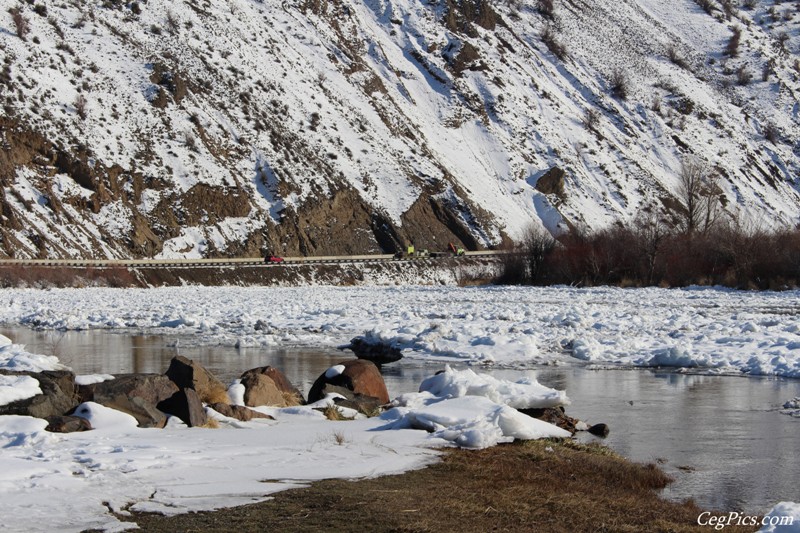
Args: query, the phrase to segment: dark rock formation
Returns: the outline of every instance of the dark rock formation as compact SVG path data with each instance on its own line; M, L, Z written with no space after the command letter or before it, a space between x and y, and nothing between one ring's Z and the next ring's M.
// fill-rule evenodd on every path
M207 415L197 392L193 389L189 388L185 388L175 393L169 398L158 403L157 408L161 411L179 418L190 427L204 426L208 421Z
M380 368L382 365L392 363L402 359L401 349L386 343L374 342L367 341L362 337L356 337L351 340L349 344L339 348L352 350L357 358L370 361Z

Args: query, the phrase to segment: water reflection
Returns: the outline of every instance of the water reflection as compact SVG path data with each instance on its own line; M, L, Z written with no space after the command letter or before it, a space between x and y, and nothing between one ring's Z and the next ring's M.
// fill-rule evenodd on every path
M605 443L622 455L638 461L658 461L677 480L665 492L665 496L679 500L692 497L699 505L724 511L763 512L780 500L800 501L800 457L795 453L800 439L800 420L779 414L779 407L787 400L800 395L800 380L745 378L662 373L643 370L591 370L573 366L557 366L525 371L502 369L475 369L506 379L517 380L530 371L545 385L566 390L572 401L568 413L589 423L607 422L612 430ZM56 355L79 374L100 373L164 373L172 357L179 354L199 362L226 383L248 369L268 365L280 368L297 387L307 393L316 377L339 360L353 358L351 353L333 349L235 348L224 346L192 346L184 339L169 336L118 334L94 331L57 333L1 328L0 332L35 353ZM384 366L384 375L391 397L417 389L421 381L443 366L404 358L399 364Z

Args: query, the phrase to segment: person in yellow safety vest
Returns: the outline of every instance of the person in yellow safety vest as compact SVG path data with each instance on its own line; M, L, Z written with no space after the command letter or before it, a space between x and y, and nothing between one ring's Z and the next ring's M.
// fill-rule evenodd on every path
M457 256L461 256L465 255L465 250L462 248L458 248L457 252Z
M414 245L412 244L408 246L407 250L407 254L410 256L414 255L415 251Z

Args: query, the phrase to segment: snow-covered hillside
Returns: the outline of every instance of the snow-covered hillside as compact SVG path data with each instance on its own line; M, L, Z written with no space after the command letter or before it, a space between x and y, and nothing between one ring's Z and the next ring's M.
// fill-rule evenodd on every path
M16 2L0 0L0 100L2 104L0 166L0 255L86 257L255 255L264 247L285 254L364 253L395 249L412 240L419 247L442 249L451 241L473 248L491 247L518 236L533 222L554 231L576 226L599 228L650 211L675 217L681 163L693 157L716 170L726 212L774 227L800 223L800 11L795 3L761 0L741 3L684 0L506 1L472 0L200 0L193 2L90 0Z

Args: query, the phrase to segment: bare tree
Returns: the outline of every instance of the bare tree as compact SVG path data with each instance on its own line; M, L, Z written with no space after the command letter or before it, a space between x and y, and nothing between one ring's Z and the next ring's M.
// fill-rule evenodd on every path
M633 221L633 232L635 236L639 255L642 262L645 272L643 272L643 281L648 285L653 285L655 280L655 272L658 258L665 241L669 235L669 230L667 226L659 216L652 212L641 211Z
M695 158L690 158L683 161L681 165L680 180L678 191L678 198L681 203L683 214L683 229L685 233L690 234L700 231L705 232L715 224L719 217L720 211L720 197L721 191L718 184L718 176L708 164Z

